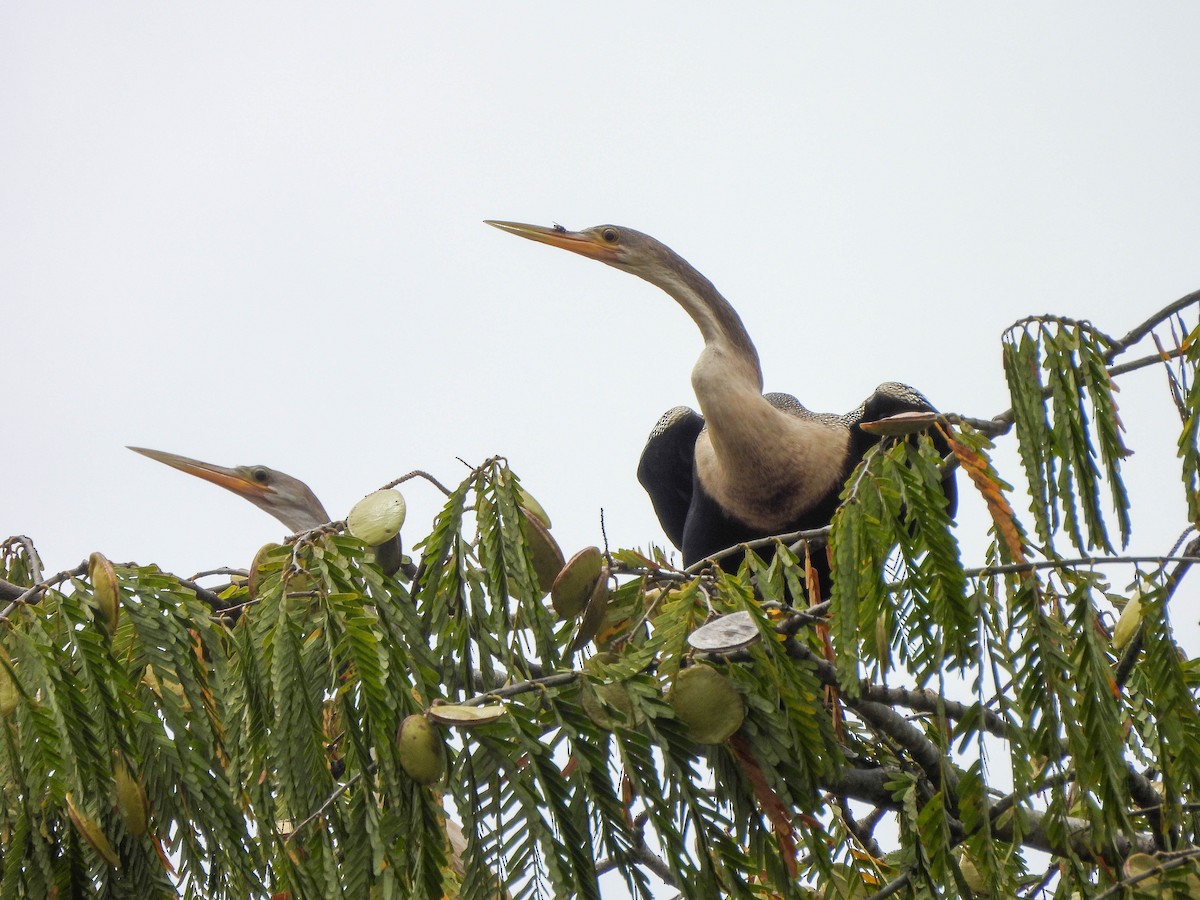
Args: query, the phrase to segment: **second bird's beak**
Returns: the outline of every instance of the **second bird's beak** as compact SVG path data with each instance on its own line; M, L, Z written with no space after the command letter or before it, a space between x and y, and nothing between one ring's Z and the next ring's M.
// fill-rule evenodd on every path
M251 501L270 495L270 488L248 478L236 469L219 466L179 455L150 449L130 446L130 450L227 489Z

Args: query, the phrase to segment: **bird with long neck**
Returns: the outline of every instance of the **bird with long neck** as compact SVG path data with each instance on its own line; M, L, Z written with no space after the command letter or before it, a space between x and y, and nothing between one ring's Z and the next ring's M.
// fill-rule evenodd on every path
M681 406L666 413L652 432L639 465L639 479L649 494L662 525L688 565L743 541L828 524L836 508L839 489L866 449L880 439L858 428L859 423L905 411L928 411L933 409L919 392L898 383L883 384L856 410L844 416L813 413L788 394L764 394L759 356L736 310L704 275L671 249L650 236L626 227L603 225L577 232L520 223L490 220L486 223L517 236L565 249L641 277L674 298L698 326L705 343L690 378L703 416ZM949 474L943 484L953 506L954 480Z
M308 531L328 523L332 520L320 500L306 483L288 474L261 465L226 467L167 452L132 446L128 449L226 489L247 500L274 517L294 533ZM403 548L400 535L396 534L386 542L370 549L378 566L388 575L402 569L410 579L417 569L403 559Z

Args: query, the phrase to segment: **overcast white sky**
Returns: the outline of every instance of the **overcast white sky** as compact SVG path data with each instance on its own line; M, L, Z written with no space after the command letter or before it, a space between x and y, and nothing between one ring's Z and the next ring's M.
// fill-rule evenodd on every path
M662 238L710 277L740 311L762 355L768 390L789 390L815 410L846 411L884 380L911 382L943 409L984 416L1007 408L998 341L1005 326L1028 313L1063 312L1119 333L1200 284L1200 6L1193 4L780 4L733 13L728 5L607 2L603 4L0 4L0 344L6 379L0 534L30 534L52 572L99 548L114 559L158 563L183 575L219 564L241 565L284 528L246 502L124 450L134 443L224 463L265 463L307 480L337 517L374 487L416 467L456 483L468 462L503 453L549 511L565 551L599 541L599 508L618 546L665 540L633 473L647 432L663 409L693 401L688 376L701 341L690 319L657 289L613 269L486 228L481 219L628 225ZM1185 522L1172 449L1178 424L1156 371L1126 378L1121 398L1130 444L1136 551L1164 552ZM407 545L424 534L441 499L430 487L410 486ZM977 559L986 522L981 502L967 495L959 518L968 559Z

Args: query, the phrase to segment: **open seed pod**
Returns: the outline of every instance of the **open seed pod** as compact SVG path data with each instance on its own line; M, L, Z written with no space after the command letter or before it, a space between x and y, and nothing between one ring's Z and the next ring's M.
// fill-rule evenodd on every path
M116 868L120 868L120 858L97 821L75 806L72 795L69 791L65 797L69 817L76 829L97 851L110 865Z
M700 744L718 744L724 742L738 730L745 716L744 699L725 675L708 665L696 664L680 671L676 677L667 698L677 717L687 727L690 738Z
M563 554L557 543L543 524L537 517L523 509L520 509L522 531L529 549L539 588L543 596L550 591L565 562Z
M434 784L442 778L446 769L446 748L438 728L423 714L411 714L402 721L398 736L398 754L402 768L414 780L423 785Z
M551 588L551 598L554 609L561 620L574 618L582 613L593 593L604 563L604 556L597 547L589 546L575 554L566 564L555 579Z
M117 799L117 805L129 832L136 837L140 837L147 832L149 812L149 802L144 788L138 779L133 776L118 751L115 756L113 775Z
M1164 860L1143 852L1131 854L1122 866L1126 879L1139 878L1138 887L1154 895L1171 896L1180 896L1172 888L1182 886L1168 875L1163 866ZM1187 889L1187 893L1194 897L1200 896L1200 877L1191 870L1185 877L1184 883Z
M907 411L873 421L860 423L861 429L873 435L888 436L902 436L926 430L938 420L938 414L930 411Z
M747 647L759 638L759 630L750 612L744 610L722 616L698 628L688 636L688 643L696 650L713 653L729 653Z
M610 591L608 583L610 573L607 565L602 565L599 578L596 582L582 619L570 648L570 652L576 652L599 634L607 619L607 610L610 598Z
M469 728L493 723L506 713L506 708L500 704L470 706L449 704L438 704L429 709L428 716L436 722L453 726Z
M406 514L406 503L401 493L393 489L385 489L368 494L354 505L346 519L347 527L350 534L372 547L378 546L390 540L398 534L404 522Z
M104 623L110 633L116 629L120 612L120 597L116 573L110 561L99 552L92 552L88 562L88 577L93 589L93 599Z

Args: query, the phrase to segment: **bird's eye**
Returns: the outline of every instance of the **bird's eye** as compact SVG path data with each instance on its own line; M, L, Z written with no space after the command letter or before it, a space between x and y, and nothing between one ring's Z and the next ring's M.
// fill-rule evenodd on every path
M253 470L251 474L254 481L260 484L267 484L269 480L269 474L265 468L259 467Z
M602 232L602 237L604 241L611 244L617 242L619 238L619 235L616 229L612 228L605 228Z

